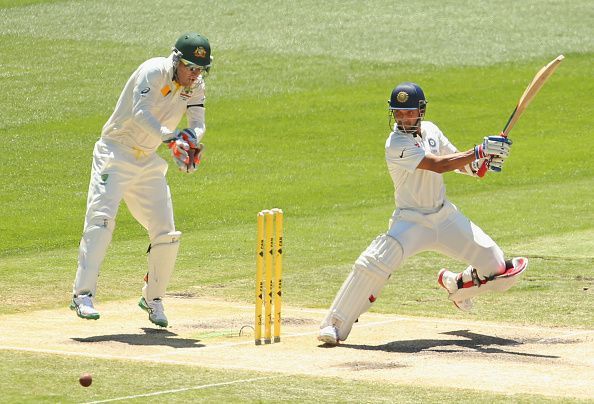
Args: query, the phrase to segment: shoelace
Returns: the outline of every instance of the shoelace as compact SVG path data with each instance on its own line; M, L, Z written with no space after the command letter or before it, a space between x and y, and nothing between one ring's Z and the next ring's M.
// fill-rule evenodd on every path
M77 297L78 300L79 298L79 306L81 305L91 307L89 308L94 308L92 300L90 296L86 295L82 295Z

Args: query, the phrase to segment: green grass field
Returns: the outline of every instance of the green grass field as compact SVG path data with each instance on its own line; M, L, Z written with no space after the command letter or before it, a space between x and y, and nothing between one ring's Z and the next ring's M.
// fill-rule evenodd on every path
M394 207L392 183L385 167L383 145L388 132L386 102L393 86L404 80L421 84L429 100L427 119L435 122L459 149L470 148L487 134L499 133L524 89L538 69L561 52L567 57L513 130L514 150L502 173L479 180L446 173L449 199L499 243L509 256L524 255L530 258L530 269L516 287L505 294L482 297L472 318L510 323L593 328L594 248L592 121L594 114L594 37L592 1L424 1L412 3L387 1L273 2L240 0L198 4L179 1L0 1L0 115L0 203L0 315L68 305L83 221L93 146L130 73L149 56L166 55L179 33L192 30L206 34L213 46L214 67L208 81L206 157L198 173L185 177L170 164L169 178L178 229L184 233L171 290L250 304L253 296L255 214L264 207L283 207L286 216L284 300L290 306L327 308L358 255L385 226ZM150 364L126 363L113 375L108 361L94 360L99 371L124 381L120 389L94 391L95 397L70 392L69 368L79 369L88 360L0 350L0 360L18 371L0 370L0 388L6 401L82 401L138 394L148 387L134 385L134 374L159 371ZM251 395L241 396L242 386L170 394L167 400L335 401L340 387L351 390L352 401L389 401L398 394L402 401L477 400L470 391L455 397L442 390L388 386L304 378L278 380L282 393L276 398L256 381ZM416 316L466 318L448 305L434 278L443 265L459 271L464 265L430 252L407 261L395 274L375 306L374 311ZM147 236L122 204L112 244L101 271L98 303L138 297L146 263ZM263 375L173 367L162 370L180 383L159 385L156 390L188 386L176 374L193 374L191 386ZM530 395L513 398L519 402L546 399ZM484 401L509 400L507 396L481 396ZM33 389L28 376L41 380ZM52 368L51 375L34 369Z
M400 402L432 402L438 397L443 401L466 403L477 403L476 392L463 390L454 392L445 388L425 391L405 385L380 384L305 377L270 375L254 372L220 371L191 367L180 369L178 365L144 364L87 359L83 362L74 361L70 358L57 357L52 355L36 355L6 352L2 354L2 361L6 364L0 372L3 379L8 378L13 381L13 385L3 385L3 400L10 399L21 402L78 402L100 400L106 397L127 397L154 391L172 390L171 394L129 398L125 402L167 402L176 403L199 402L235 402L239 401L268 402L288 401L293 402L390 402L395 398ZM67 386L77 383L76 376L90 367L95 370L94 377L102 381L101 385L89 389L73 388L69 391L56 389L55 382ZM512 398L517 403L544 402L565 402L559 399L553 400L542 396L516 395ZM511 396L492 394L485 394L480 397L486 402L499 403L509 402ZM47 378L48 368L39 369L40 362L49 364L49 370L55 372L54 377ZM219 385L216 388L204 389L199 386ZM245 388L245 381L249 381L249 389ZM30 385L32 380L38 380L36 384ZM64 369L74 369L70 374ZM141 371L144 377L137 378Z

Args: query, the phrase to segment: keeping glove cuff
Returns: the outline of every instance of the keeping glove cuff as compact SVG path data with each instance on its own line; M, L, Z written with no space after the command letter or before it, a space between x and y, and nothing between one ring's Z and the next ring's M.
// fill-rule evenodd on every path
M181 132L177 129L172 132L172 131L165 127L161 127L161 139L163 143L169 143L179 138L179 134Z

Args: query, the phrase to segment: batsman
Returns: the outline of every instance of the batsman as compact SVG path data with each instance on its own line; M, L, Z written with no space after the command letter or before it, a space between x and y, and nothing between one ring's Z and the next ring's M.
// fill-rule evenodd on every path
M124 200L133 217L147 230L150 241L148 252L148 270L144 280L139 306L146 311L151 322L164 328L168 325L162 301L173 271L179 247L181 233L175 228L171 196L166 177L169 164L156 153L161 144L166 144L177 166L185 173L192 173L197 169L204 147L201 141L205 133L205 77L211 66L211 49L208 39L198 33L187 33L178 38L169 56L152 58L140 65L128 80L120 96L113 113L102 129L101 138L95 143L83 233L79 248L78 267L73 287L73 298L70 306L80 318L96 320L101 316L94 306L100 267L111 239L120 202ZM185 113L189 128L176 129Z
M321 325L318 339L324 343L335 345L347 339L354 323L360 315L370 309L393 272L408 258L424 251L436 251L463 262L468 265L461 273L455 273L442 268L437 275L437 281L457 308L467 312L473 305L473 298L489 291L505 291L516 283L520 275L527 267L527 258L506 259L502 250L484 231L466 217L446 197L442 173L453 171L474 177L486 161L490 161L489 168L490 172L501 172L505 160L509 157L512 141L504 136L486 136L478 145L461 153L448 139L434 123L425 120L427 101L421 88L416 83L404 82L394 87L389 102L390 127L393 118L395 123L385 145L387 167L395 188L396 209L391 217L388 231L378 236L357 259ZM403 279L398 279L402 287L412 287Z

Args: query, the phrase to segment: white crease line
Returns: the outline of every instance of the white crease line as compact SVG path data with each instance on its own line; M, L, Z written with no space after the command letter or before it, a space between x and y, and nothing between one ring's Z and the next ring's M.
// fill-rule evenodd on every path
M503 328L515 330L530 330L536 332L540 331L541 332L545 331L552 332L557 331L564 328L563 327L557 328L534 325L522 325L488 322L477 320L478 321L468 320L455 320L444 318L437 318L409 317L399 316L398 318L403 321L420 322L434 324L439 324L465 326L475 326L473 327L481 326L493 328ZM372 316L389 317L391 316L379 313L366 313L366 315ZM584 330L584 333L594 333L594 330Z
M529 330L537 332L557 331L557 328L548 328L544 326L532 325L510 324L500 323L469 319L469 320L460 319L438 318L414 317L403 316L374 312L367 312L362 315L363 321L356 326L363 327L366 318L373 318L386 319L388 323L392 321L400 321L421 322L431 324L440 324L470 327L482 326L497 329L501 328L515 330ZM299 313L318 314L325 315L328 310L324 309L289 307L283 307L283 311L299 314ZM255 307L247 305L236 305L231 307L244 310L253 311ZM594 333L594 330L585 330L583 334ZM382 322L377 322L368 324L382 324ZM581 334L580 330L578 333Z
M216 344L201 347L198 351L189 351L189 349L180 348L173 352L166 352L149 355L135 356L123 356L95 353L72 352L59 350L28 348L0 345L0 350L11 350L55 354L112 359L129 360L152 361L161 363L184 364L186 365L190 363L173 360L161 359L158 358L165 356L174 356L178 354L198 353L206 349L215 349L254 344L253 340L240 342ZM411 321L423 322L433 324L445 324L471 326L482 326L512 329L530 329L534 331L547 331L552 332L555 330L548 328L510 325L502 324L495 324L480 322L431 318L431 319L422 318L404 317L392 317L382 321L357 323L355 328L367 328L396 322ZM594 334L594 330L584 330L562 335L540 339L539 342L555 339L562 339L580 335ZM315 335L318 331L318 329L301 333L289 333L284 335L284 338L311 335ZM385 318L386 315L379 313L366 313L366 317L376 317ZM294 309L293 311L308 311L310 310Z
M197 348L180 348L173 352L165 352L137 357L138 359L147 358L156 358L164 356L172 356L180 354L199 354L205 350L210 349L215 349L246 345L253 345L255 341L251 340L250 341L246 341L231 343L223 343L210 345ZM396 319L392 319L381 321L362 324L357 326L357 328L367 328L391 323L403 320L398 318ZM319 330L317 328L316 330L299 333L289 333L283 334L282 338L298 337L318 334Z
M256 381L264 380L281 377L283 377L279 375L274 376L270 376L247 379L244 379L227 382L215 383L197 386L176 389L166 390L150 393L135 395L126 396L96 401L88 402L85 404L90 404L101 403L125 400L138 398L143 397L150 397L165 394L170 394L194 390L204 389L213 387L217 387L235 384L244 383L248 383Z
M554 329L536 325L506 324L502 323L490 322L468 319L470 320L441 318L433 318L398 316L389 314L374 312L368 312L364 314L363 319L371 317L372 318L394 318L400 321L422 322L432 324L446 324L468 326L476 326L478 325L493 328L502 328L516 330L520 330L545 331L554 331ZM286 309L283 307L287 312L317 314L326 314L328 309L303 308L287 307ZM234 307L249 310L253 310L253 306L237 305ZM594 330L586 330L583 332L579 332L575 335L594 333ZM359 327L364 326L359 324Z
M372 322L360 324L356 324L356 328L368 328L376 326L379 326L396 322L402 321L404 319L397 318L393 318L395 319L390 319L382 321ZM295 333L289 335L291 336L304 336L309 335L318 334L319 330L317 329L314 331L307 332L301 333Z
M575 332L573 333L562 335L547 338L543 338L537 341L538 342L544 342L552 340L564 339L577 336L592 334L594 335L594 330L587 330L585 331Z

